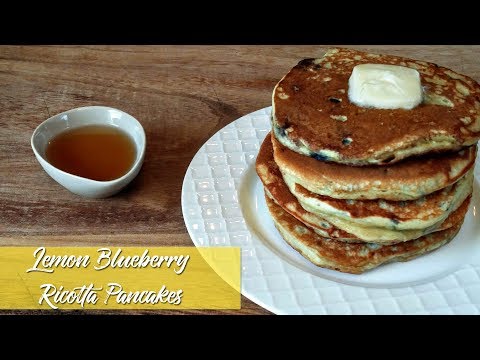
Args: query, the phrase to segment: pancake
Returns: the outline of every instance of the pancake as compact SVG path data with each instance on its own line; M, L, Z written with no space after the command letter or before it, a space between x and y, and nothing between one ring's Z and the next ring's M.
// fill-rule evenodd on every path
M324 217L331 224L338 228L343 230L353 235L364 242L369 242L381 244L393 244L412 240L433 232L444 230L452 225L452 219L463 218L467 212L471 197L469 196L444 220L436 223L426 228L421 229L398 230L391 228L369 226L365 226L351 220L329 215ZM319 214L316 209L299 199L300 205L307 211L322 217L322 214Z
M288 188L304 208L313 209L315 214L328 218L338 218L363 226L381 227L396 230L425 229L444 221L448 215L457 209L472 192L473 188L473 168L467 174L454 184L436 192L423 197L417 200L404 201L372 200L351 200L337 199L312 193L300 185L293 182L286 181Z
M394 245L362 244L352 244L321 237L285 211L272 200L266 197L267 205L275 225L281 235L288 244L311 262L320 267L356 274L359 274L385 263L399 261L407 261L443 246L454 238L458 232L463 221L463 217L449 229L424 236L418 239Z
M272 126L276 137L283 145L300 154L310 156L319 160L357 166L373 164L390 164L411 156L433 152L458 151L463 147L473 145L480 137L480 85L473 79L432 63L394 56L371 54L350 49L330 49L321 59L306 59L299 62L276 86L272 95ZM423 102L412 110L364 108L355 105L348 100L348 82L353 68L357 65L366 63L390 64L404 66L418 70L424 91Z
M339 199L381 199L398 201L409 200L415 200L453 184L468 172L474 166L477 150L475 145L466 148L458 152L428 155L420 157L413 157L388 166L367 166L359 167L347 166L330 162L319 161L313 158L301 155L282 145L275 136L271 136L274 152L274 159L286 181L297 183L313 193Z
M270 134L267 135L260 148L256 162L256 170L258 175L264 186L265 193L278 205L291 215L311 228L319 235L325 237L339 239L345 241L358 242L362 240L336 227L324 218L313 213L306 211L300 204L297 199L290 191L283 179L279 169L273 159L273 149Z
M396 210L403 212L397 216L410 217L410 221L414 223L416 214L423 214L427 217L432 214L437 214L437 207L442 201L447 203L448 208L441 212L437 222L428 223L424 228L409 230L400 230L395 228L393 222L385 216L395 216L386 212L376 200L356 202L356 205L349 206L346 200L329 199L331 204L337 203L339 207L343 206L358 214L367 213L371 215L377 213L376 219L383 215L388 227L380 227L353 221L348 216L341 218L320 212L314 207L309 207L309 201L306 205L302 196L295 193L299 198L293 195L282 177L277 165L273 160L273 150L271 138L268 134L261 146L256 163L256 170L265 188L265 192L275 203L283 208L288 213L312 229L321 236L351 242L370 242L386 244L391 244L411 240L431 232L443 230L450 226L460 218L464 216L468 208L469 201L463 201L471 194L473 179L473 174L470 172L468 177L459 181L462 190L460 195L456 200L449 203L447 197L440 194L433 194L432 199L427 199L422 202L416 201L403 207L393 202L388 203ZM313 199L317 200L316 196L304 189ZM318 197L327 201L327 197Z

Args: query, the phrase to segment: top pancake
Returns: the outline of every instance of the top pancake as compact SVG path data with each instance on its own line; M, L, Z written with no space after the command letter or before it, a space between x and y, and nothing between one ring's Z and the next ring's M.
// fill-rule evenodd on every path
M435 64L395 56L371 54L350 49L331 49L321 59L306 59L300 62L276 85L272 97L272 123L275 136L285 146L296 152L322 160L357 166L372 164L383 164L392 163L413 155L459 149L474 144L480 137L480 85L472 79ZM363 108L351 103L348 98L348 81L354 66L367 63L389 64L410 67L419 71L424 92L424 101L412 110Z

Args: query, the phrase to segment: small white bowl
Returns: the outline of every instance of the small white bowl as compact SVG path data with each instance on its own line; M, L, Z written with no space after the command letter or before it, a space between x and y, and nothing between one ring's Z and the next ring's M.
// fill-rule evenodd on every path
M146 145L146 138L144 130L140 123L132 116L120 110L113 108L101 106L89 106L69 110L51 117L39 125L35 130L31 138L31 145L34 153L37 159L43 168L53 179L73 193L90 198L103 198L111 196L118 192L134 179L138 173L143 163ZM136 158L132 167L125 175L116 179L109 181L98 181L74 175L63 171L55 167L48 162L45 157L45 151L50 140L57 135L67 130L85 126L87 125L108 125L117 127L127 133L134 141L136 148Z

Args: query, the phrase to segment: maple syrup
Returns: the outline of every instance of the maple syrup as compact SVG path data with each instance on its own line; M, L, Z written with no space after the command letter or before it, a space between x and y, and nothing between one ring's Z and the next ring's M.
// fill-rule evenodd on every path
M107 181L116 179L124 175L130 170L134 163L136 156L136 147L131 137L121 130L113 126L99 125L87 125L79 128L68 130L56 136L48 143L45 154L48 162L57 168L74 175L98 181Z

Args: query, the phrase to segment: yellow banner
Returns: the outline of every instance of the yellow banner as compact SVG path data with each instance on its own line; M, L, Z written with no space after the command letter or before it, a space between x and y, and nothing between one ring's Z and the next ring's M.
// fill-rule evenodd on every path
M41 247L0 247L0 309L240 309L240 248L150 247Z

